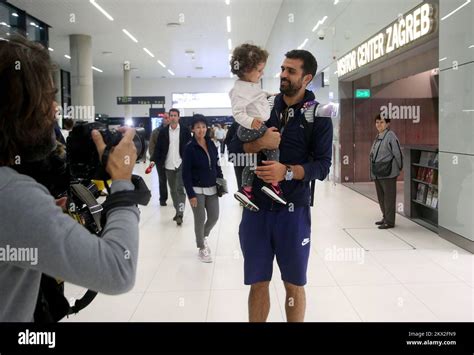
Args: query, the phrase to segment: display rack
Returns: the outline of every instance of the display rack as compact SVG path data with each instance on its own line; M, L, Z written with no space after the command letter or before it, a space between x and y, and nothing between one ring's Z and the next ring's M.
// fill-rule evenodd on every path
M438 231L438 209L439 201L438 180L439 174L438 161L439 157L438 152L438 148L434 146L404 146L405 155L404 169L405 173L405 204L404 208L405 216L419 224L437 233Z

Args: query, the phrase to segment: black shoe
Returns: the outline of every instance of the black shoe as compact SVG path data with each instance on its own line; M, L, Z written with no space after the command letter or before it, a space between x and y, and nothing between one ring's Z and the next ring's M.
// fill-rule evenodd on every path
M375 225L380 225L378 226L385 224L385 222L383 218L382 220L381 220L377 222L375 222Z
M390 229L395 227L393 225L389 225L384 223L384 224L381 225L377 228L380 229Z
M177 221L176 220L178 216L177 214L173 217L173 221Z
M183 221L183 216L177 216L175 220L178 226L181 226Z
M166 201L160 201L160 206L167 206L167 205Z

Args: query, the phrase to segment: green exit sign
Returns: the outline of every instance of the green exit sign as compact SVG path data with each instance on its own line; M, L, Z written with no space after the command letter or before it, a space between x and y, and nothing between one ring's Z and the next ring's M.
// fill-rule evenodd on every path
M355 93L355 97L358 98L370 98L371 96L371 90L369 89L357 89Z

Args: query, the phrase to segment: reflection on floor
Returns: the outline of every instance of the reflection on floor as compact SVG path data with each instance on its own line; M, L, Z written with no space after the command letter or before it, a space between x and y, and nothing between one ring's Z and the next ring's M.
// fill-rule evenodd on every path
M378 204L342 185L319 181L316 188L316 203L312 211L312 248L308 272L306 321L331 322L406 321L410 322L473 321L473 278L474 256L398 214L396 229L379 231L373 223L381 217ZM169 200L167 207L159 207L157 171L145 176L142 163L135 171L144 177L154 194L150 205L142 209L140 227L140 248L136 284L131 292L118 296L99 295L89 307L64 321L88 322L92 321L121 322L137 321L156 322L193 321L203 322L222 321L247 321L247 298L249 288L243 284L243 262L237 234L242 210L230 194L220 199L220 219L210 237L210 245L214 259L212 264L198 262L193 229L193 217L187 204L183 226L178 228L172 220L174 213ZM284 290L278 269L275 265L271 289L271 307L269 321L280 322L285 320L284 307ZM223 169L231 191L235 191L236 185L232 167L228 166ZM65 290L70 297L78 297L84 290L68 283Z
M343 185L365 196L378 203L377 195L375 186L375 182L359 182L355 183L344 183ZM398 207L400 204L404 204L404 181L397 181L397 194L396 201ZM403 209L399 209L397 212L404 216Z

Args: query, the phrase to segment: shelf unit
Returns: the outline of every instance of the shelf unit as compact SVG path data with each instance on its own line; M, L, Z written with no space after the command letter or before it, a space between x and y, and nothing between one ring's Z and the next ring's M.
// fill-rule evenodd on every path
M425 157L429 155L433 156L438 154L438 148L434 146L404 146L405 154L404 168L405 174L405 187L404 196L405 204L404 208L405 216L417 223L437 233L438 233L438 208L426 203L428 193L430 190L433 197L435 190L438 195L438 186L435 179L432 183L424 180L425 176L419 178L419 170L424 168L425 174L432 170L432 175L438 175L439 170L432 160L421 162L420 157ZM421 188L421 197L423 201L420 201L418 194L420 184L425 186Z

